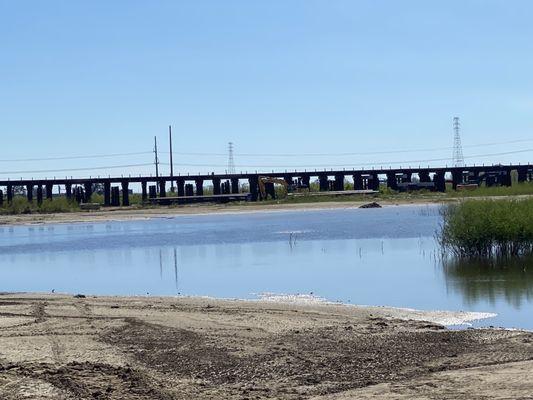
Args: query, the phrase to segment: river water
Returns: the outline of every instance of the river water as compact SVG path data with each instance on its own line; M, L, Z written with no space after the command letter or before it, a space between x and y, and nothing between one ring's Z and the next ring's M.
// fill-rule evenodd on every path
M533 329L533 262L526 260L494 266L465 264L452 259L443 260L434 237L441 221L438 206L398 206L379 209L348 209L185 216L140 221L0 227L0 291L49 291L103 295L196 295L229 298L256 298L260 294L309 294L332 301L363 305L382 305L429 310L459 310L497 313L497 317L475 322L475 326L497 326Z

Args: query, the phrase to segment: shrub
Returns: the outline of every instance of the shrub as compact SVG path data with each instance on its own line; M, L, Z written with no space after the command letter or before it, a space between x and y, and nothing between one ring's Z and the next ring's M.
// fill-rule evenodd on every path
M507 256L515 256L533 253L533 199L507 199L503 200L468 200L458 204L445 206L442 210L443 221L439 237L442 246L459 256L478 257Z

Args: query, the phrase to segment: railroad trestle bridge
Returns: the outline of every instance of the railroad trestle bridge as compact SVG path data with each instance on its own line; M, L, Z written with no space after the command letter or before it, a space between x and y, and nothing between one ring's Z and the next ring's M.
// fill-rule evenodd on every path
M0 180L0 206L6 201L9 203L13 201L15 187L24 187L27 200L41 202L45 199L53 199L53 189L57 186L64 187L64 194L69 199L74 199L80 202L89 202L96 184L103 186L104 206L129 206L130 184L140 184L143 203L167 197L167 189L172 187L175 191L172 198L194 199L204 197L204 187L206 182L211 182L213 189L213 195L208 197L214 201L226 201L231 198L242 199L242 181L247 183L246 197L253 202L263 199L259 189L259 179L265 176L284 179L290 186L294 184L309 188L312 181L318 181L318 189L323 192L332 191L338 192L346 190L346 178L352 178L354 190L378 190L381 182L385 182L390 189L395 190L409 189L410 186L425 187L429 190L446 192L447 175L454 189L459 185L484 182L488 186L498 185L511 186L513 170L516 174L518 182L533 182L533 165L528 164L498 165L482 166L372 169L355 169L275 172L265 173L207 174L168 176L135 176L76 178ZM415 175L419 179L412 180Z

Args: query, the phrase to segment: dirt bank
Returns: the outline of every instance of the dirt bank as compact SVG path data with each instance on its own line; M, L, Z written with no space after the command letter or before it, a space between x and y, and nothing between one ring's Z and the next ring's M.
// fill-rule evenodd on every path
M77 298L61 295L28 295L0 294L0 399L7 399L308 399L412 398L467 399L504 398L530 398L533 388L533 334L515 331L483 330L450 331L432 323L395 319L393 311L383 308L360 308L335 305L312 305L233 301L192 298Z

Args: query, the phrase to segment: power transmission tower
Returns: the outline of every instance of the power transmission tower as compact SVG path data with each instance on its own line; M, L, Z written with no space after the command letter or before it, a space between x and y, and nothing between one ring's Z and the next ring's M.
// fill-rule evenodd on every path
M234 150L233 143L229 141L228 146L229 157L228 162L228 169L227 173L230 174L234 174L236 173L235 169L234 156Z
M460 126L459 117L454 117L453 122L454 135L453 158L453 165L456 167L464 167L465 165L460 135Z

